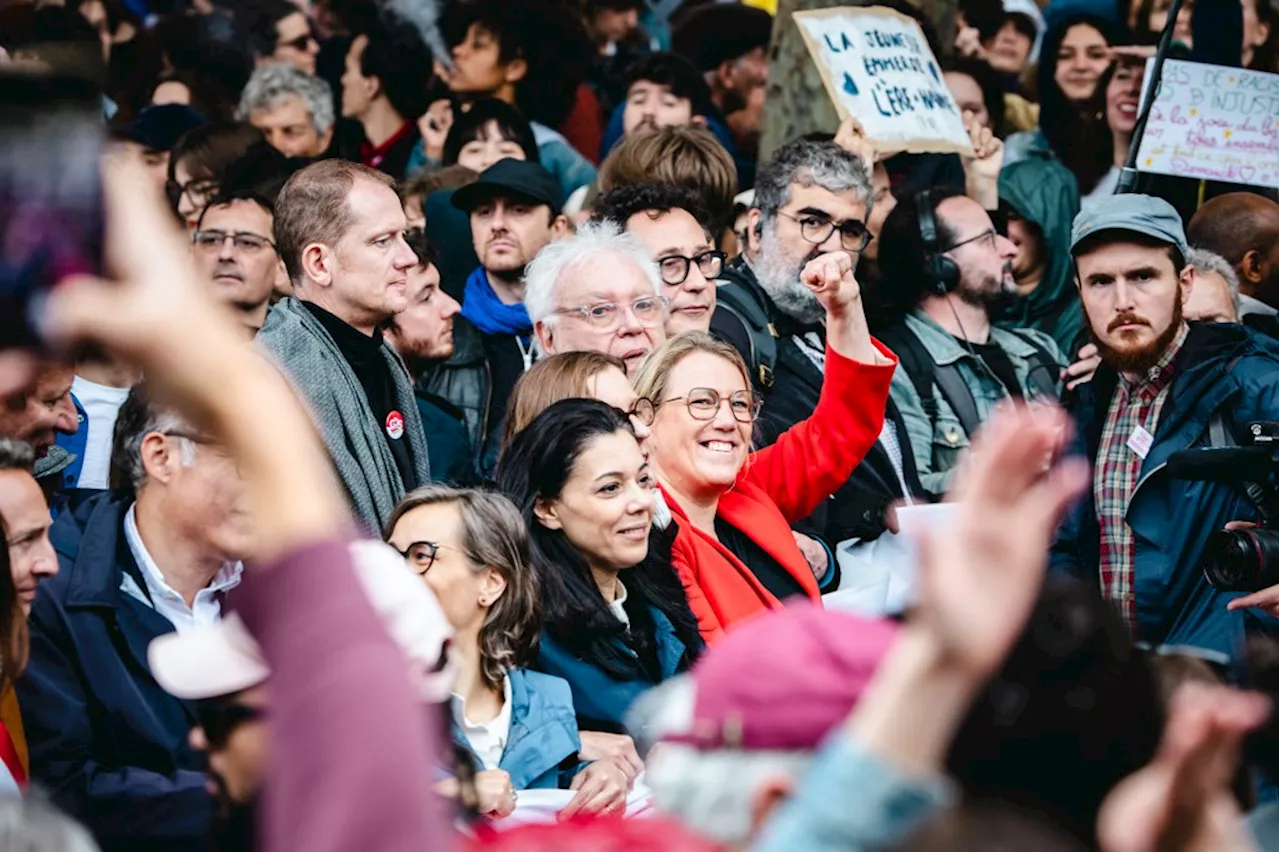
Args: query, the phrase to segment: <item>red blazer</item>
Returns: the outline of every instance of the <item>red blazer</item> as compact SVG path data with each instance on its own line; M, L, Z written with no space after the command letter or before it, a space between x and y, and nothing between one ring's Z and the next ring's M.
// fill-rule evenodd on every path
M784 433L776 443L750 455L733 487L720 497L716 514L759 545L801 584L812 601L820 603L819 587L791 532L791 524L805 518L845 482L879 437L897 358L876 341L878 351L895 363L876 366L852 361L827 348L822 393L813 414ZM715 538L694 527L672 495L663 491L679 527L673 547L673 561L704 639L712 642L730 625L781 604L742 562Z

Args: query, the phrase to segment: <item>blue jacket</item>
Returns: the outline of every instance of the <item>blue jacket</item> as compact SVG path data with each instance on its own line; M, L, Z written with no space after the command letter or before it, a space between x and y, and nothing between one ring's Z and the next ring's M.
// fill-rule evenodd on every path
M16 686L30 750L32 780L49 790L55 803L91 829L104 850L203 850L213 812L203 756L189 747L187 737L195 721L190 705L166 693L148 672L147 649L152 639L173 631L172 624L148 605L120 589L127 571L138 579L138 570L123 534L123 520L131 500L106 491L58 517L49 534L59 558L59 574L41 585L30 615L30 662Z
M1155 644L1189 645L1239 656L1247 629L1275 633L1277 623L1257 610L1229 612L1226 604L1241 593L1219 592L1205 580L1200 565L1209 535L1233 520L1254 520L1258 516L1242 490L1227 485L1174 479L1165 466L1173 452L1208 444L1207 429L1216 412L1222 412L1226 424L1243 444L1248 422L1275 420L1280 402L1280 381L1276 341L1237 325L1192 323L1185 343L1174 362L1174 378L1126 516L1136 540L1135 587L1139 639ZM1063 523L1051 553L1051 567L1099 584L1099 532L1092 489ZM1104 364L1090 383L1083 385L1071 409L1076 423L1075 452L1096 461L1103 426L1119 377Z
M686 657L687 647L676 635L669 619L655 607L650 606L649 611L654 621L658 661L661 677L656 681L644 675L625 680L616 678L599 666L575 656L547 632L543 631L534 668L567 681L572 691L572 703L578 718L578 727L583 730L600 730L619 733L625 732L624 718L631 705L642 693L679 672ZM634 652L624 646L621 640L615 640L623 652L634 659Z
M561 679L520 668L508 672L511 688L511 722L509 735L498 768L509 773L513 789L567 789L576 772L585 765L578 758L581 747L569 684ZM453 741L471 753L477 772L483 769L479 756L475 754L455 717L451 722Z

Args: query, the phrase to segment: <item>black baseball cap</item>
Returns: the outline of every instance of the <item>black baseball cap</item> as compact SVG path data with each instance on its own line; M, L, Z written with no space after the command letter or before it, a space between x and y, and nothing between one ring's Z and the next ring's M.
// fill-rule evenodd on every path
M518 197L549 206L555 215L561 211L561 195L558 183L544 167L539 164L508 158L502 158L481 173L477 181L460 188L453 194L452 203L454 207L468 213L483 201L496 197Z
M171 151L185 133L206 123L205 116L189 106L176 104L166 104L147 107L139 112L132 122L117 129L115 134L117 138L137 143L150 151Z

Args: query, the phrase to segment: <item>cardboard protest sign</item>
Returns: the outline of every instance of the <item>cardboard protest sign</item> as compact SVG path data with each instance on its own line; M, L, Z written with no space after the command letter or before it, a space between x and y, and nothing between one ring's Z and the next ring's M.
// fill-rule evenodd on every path
M960 113L917 21L883 7L843 7L794 13L794 18L841 119L852 116L860 123L867 137L882 151L973 153Z
M1277 116L1280 111L1280 75L1167 59L1141 144L1137 162L1138 171L1275 188L1280 186ZM1148 60L1146 74L1152 74L1154 60Z

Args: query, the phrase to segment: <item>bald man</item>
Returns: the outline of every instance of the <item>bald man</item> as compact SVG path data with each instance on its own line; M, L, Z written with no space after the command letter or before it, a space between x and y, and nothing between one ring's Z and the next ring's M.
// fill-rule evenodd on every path
M1222 195L1207 202L1194 215L1187 228L1188 242L1194 247L1207 249L1224 257L1235 269L1240 283L1242 314L1263 313L1275 316L1280 296L1280 261L1278 257L1278 242L1280 238L1280 206L1267 198L1251 193L1239 192Z

